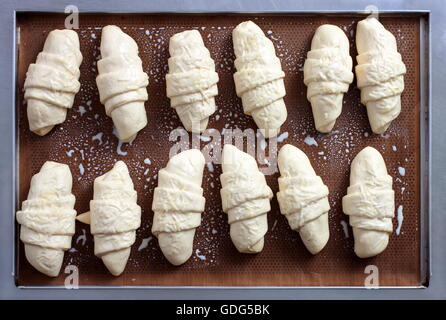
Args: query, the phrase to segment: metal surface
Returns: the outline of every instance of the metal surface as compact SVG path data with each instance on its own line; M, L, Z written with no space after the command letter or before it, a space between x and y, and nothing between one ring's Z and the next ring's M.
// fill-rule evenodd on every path
M174 298L218 298L299 299L316 299L351 298L371 299L422 298L446 298L446 251L440 246L445 240L445 235L442 230L446 224L446 217L440 210L446 207L446 200L439 196L445 181L446 169L441 151L445 146L444 138L446 129L442 124L446 119L446 111L440 109L440 101L444 101L445 93L440 90L446 76L442 68L442 54L446 48L446 38L442 35L446 22L446 13L441 6L440 1L413 1L389 3L384 1L377 1L373 4L381 10L431 10L430 16L432 44L432 75L427 72L429 66L423 65L421 71L425 70L425 81L431 83L432 101L422 101L422 106L433 106L429 115L430 108L426 108L431 131L431 141L426 137L422 137L426 158L421 162L431 168L432 176L426 175L422 181L422 186L431 197L424 205L424 209L431 208L431 252L432 276L428 287L424 289L406 288L374 290L334 288L325 289L315 288L182 288L145 288L112 290L100 290L93 288L86 290L52 290L40 289L26 290L15 287L12 276L14 243L13 242L15 195L14 182L15 162L15 152L14 135L15 131L14 98L15 83L10 80L14 78L14 60L15 48L11 45L15 42L14 23L15 11L63 11L63 5L56 5L50 1L42 1L35 3L28 1L6 1L2 6L0 39L4 45L0 50L2 58L0 62L3 80L0 93L4 104L1 110L0 125L1 140L4 151L0 161L0 178L4 185L1 192L0 241L2 256L0 260L0 298L65 298L76 299L100 297L105 298L149 298L153 299ZM320 1L318 3L298 1L259 1L254 3L226 2L215 3L166 1L162 4L147 3L135 0L130 11L125 2L108 1L111 10L107 10L99 1L71 1L82 11L142 12L181 11L185 12L226 11L329 11L333 10L352 11L362 11L369 3L362 1L340 1L336 2ZM422 234L429 230L429 221L422 226ZM421 129L426 122L422 120Z

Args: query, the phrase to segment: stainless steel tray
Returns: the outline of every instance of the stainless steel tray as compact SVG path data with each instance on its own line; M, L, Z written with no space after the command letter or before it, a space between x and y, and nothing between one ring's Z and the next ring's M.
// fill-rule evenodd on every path
M429 25L431 16L426 12L411 12L397 12L401 14L419 15L422 21L420 33L424 36L420 45L420 70L421 100L420 106L422 114L420 118L421 148L421 157L420 162L422 175L421 184L421 210L422 214L421 229L421 254L425 263L422 263L422 272L426 277L428 287L420 292L416 288L399 289L402 296L412 297L427 296L426 292L432 292L430 295L441 294L441 289L431 290L433 283L429 283L430 267L431 263L429 221L430 202L432 181L430 177L431 167L431 150L430 146L432 133L432 129L430 125L430 72L425 72L430 69L430 30ZM217 298L228 297L241 297L245 294L255 292L255 297L259 298L266 297L284 298L289 297L323 298L338 297L339 287L321 288L306 288L302 287L298 288L249 288L207 287L205 288L183 288L175 293L177 298L186 297L191 291L197 297ZM3 138L10 135L12 141L4 144L10 146L12 160L7 157L2 158L2 177L8 177L7 168L11 168L10 174L15 173L16 153L16 140L14 126L15 122L14 111L12 106L8 119L13 119L13 123L5 127L11 129ZM39 293L34 290L16 291L12 282L11 273L7 271L8 267L15 258L6 260L3 256L1 263L4 268L1 275L3 282L9 284L0 292L6 296L31 297ZM12 244L13 234L11 235L12 226L14 226L14 209L17 203L16 197L12 197L2 203L7 206L9 214L2 217L2 226L9 226L7 241L2 241L3 252L11 252L11 247L8 248L5 244ZM133 287L130 291L131 297L142 297L163 298L168 294L170 298L172 293L167 287ZM357 296L358 292L363 298L371 298L377 294L381 297L394 296L388 289L381 290L377 293L373 294L366 290L352 288L341 293L345 297ZM73 290L64 292L63 296L93 297L100 292L105 292L94 286L94 290L82 291ZM111 297L115 297L130 289L122 288L119 293L112 290L105 290L106 294ZM48 299L55 294L43 288L33 287L39 291L43 290ZM336 12L321 12L312 12L310 13L325 14L348 14L348 11ZM99 11L99 6L95 7L95 2L87 11ZM16 194L16 186L14 177L13 185L10 195ZM14 84L9 93L4 95L14 98L11 94L14 90ZM46 7L46 11L52 11L51 7ZM132 289L143 289L144 293L138 293L141 291ZM311 12L302 12L299 14L308 14ZM16 41L12 33L11 40ZM237 294L241 289L244 293ZM231 295L233 291L237 296Z

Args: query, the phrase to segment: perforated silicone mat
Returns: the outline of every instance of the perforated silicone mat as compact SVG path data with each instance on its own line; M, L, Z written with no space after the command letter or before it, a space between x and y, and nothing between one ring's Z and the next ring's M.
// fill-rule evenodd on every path
M138 203L142 208L142 222L125 271L120 277L112 277L93 252L93 240L88 226L77 222L71 250L66 253L60 277L52 279L37 272L26 261L23 248L17 237L18 262L17 283L21 285L64 285L64 268L70 264L79 267L79 285L96 285L261 286L364 286L366 265L375 265L379 271L379 284L389 286L420 285L420 280L419 119L419 19L415 17L384 17L380 20L396 37L399 50L407 67L401 113L384 135L373 135L369 126L365 107L360 104L359 92L354 81L345 97L343 109L332 134L319 134L315 129L310 105L306 98L306 88L303 83L303 64L315 30L320 24L329 23L342 27L351 42L351 57L356 58L355 39L356 24L364 16L222 15L122 15L81 14L78 32L83 56L81 68L81 89L65 121L42 138L29 131L23 94L23 85L27 68L41 50L46 37L52 29L63 28L65 16L46 14L20 14L17 21L20 33L17 93L19 152L19 202L26 199L31 178L48 159L69 164L73 177L73 188L78 213L86 212L93 192L93 180L110 169L115 161L123 160L128 166L138 194ZM316 171L330 189L330 239L322 252L315 256L307 252L298 234L288 227L285 217L280 214L276 198L271 201L272 209L268 215L269 227L263 251L256 255L238 254L230 239L226 215L222 212L220 196L220 164L211 164L205 167L203 184L206 200L206 209L202 216L202 225L197 229L192 258L180 267L171 266L163 256L151 231L153 213L151 209L153 191L157 184L157 172L166 165L170 149L177 141L169 141L169 133L182 125L165 94L169 38L175 33L189 29L198 29L215 62L219 77L217 103L218 111L210 117L209 127L219 131L223 128L256 129L253 119L243 114L241 102L236 95L233 82L234 62L231 33L236 24L249 19L255 21L273 42L285 73L287 118L277 142L278 146L289 143L301 148L309 157ZM148 123L132 144L120 144L112 132L113 126L100 102L95 82L102 26L115 23L135 39L139 47L144 70L149 76L147 111ZM354 255L352 231L341 207L341 200L347 189L351 161L360 150L370 144L383 154L389 173L394 178L395 208L394 228L388 248L376 258L360 259ZM278 190L277 173L267 176L267 182L275 194ZM210 143L203 137L200 148ZM262 141L258 147L266 147Z

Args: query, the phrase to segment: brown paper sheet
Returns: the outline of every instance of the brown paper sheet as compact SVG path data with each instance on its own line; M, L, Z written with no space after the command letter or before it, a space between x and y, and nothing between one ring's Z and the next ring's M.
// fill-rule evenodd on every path
M20 30L18 65L17 101L19 146L19 203L26 199L31 178L48 159L68 164L73 174L73 192L76 197L76 210L80 213L87 211L93 188L93 180L111 168L116 160L126 161L138 193L138 203L143 209L141 226L124 274L116 278L110 275L100 260L93 253L93 239L89 232L89 227L78 222L72 244L73 249L67 252L60 276L52 279L37 272L26 261L22 244L17 237L18 262L17 285L64 285L64 267L70 264L79 267L79 285L208 286L363 286L367 276L364 272L367 265L377 265L379 272L379 284L383 286L420 285L420 241L419 100L419 20L415 17L385 17L380 20L396 37L399 50L407 67L401 114L384 135L373 135L369 126L365 107L360 104L359 92L354 81L345 97L343 109L332 134L321 135L315 131L310 105L306 98L306 88L303 83L303 65L315 29L324 22L338 25L345 31L351 42L351 57L356 58L354 35L360 16L200 15L121 15L81 14L78 32L84 61L81 66L81 91L77 94L73 108L68 111L67 120L42 138L29 131L23 94L23 85L28 65L35 61L50 30L64 27L65 16L48 14L19 14L17 23ZM220 78L217 100L218 111L210 118L209 128L256 128L252 118L243 114L241 102L236 96L233 79L234 65L231 33L236 24L249 19L254 20L274 43L285 73L287 120L282 129L278 147L289 142L305 151L317 172L330 189L330 240L323 251L315 257L307 252L297 233L290 230L284 217L279 212L276 197L272 201L272 210L268 215L269 227L263 252L256 255L244 255L237 252L230 239L226 216L222 211L219 192L221 167L217 164L206 167L203 182L207 208L202 216L202 225L197 229L193 257L181 267L171 266L163 256L150 230L153 216L151 209L153 190L157 184L157 172L166 165L170 148L176 143L169 140L169 133L181 124L165 93L169 38L175 33L192 28L198 29L210 51ZM387 250L375 258L359 260L354 253L351 227L343 228L348 219L342 212L341 199L347 190L351 160L364 146L374 146L383 154L390 175L394 178L395 206L402 208L404 218L398 236L394 230ZM102 26L116 24L137 41L144 70L149 76L147 111L149 125L141 131L132 145L123 144L118 155L118 140L112 133L112 120L106 116L99 99L95 81ZM277 173L267 176L267 181L275 194L278 190ZM318 145L309 145L303 141L308 137L314 138ZM404 168L405 176L400 175L398 167ZM395 216L394 229L399 225ZM202 148L208 143L201 140Z

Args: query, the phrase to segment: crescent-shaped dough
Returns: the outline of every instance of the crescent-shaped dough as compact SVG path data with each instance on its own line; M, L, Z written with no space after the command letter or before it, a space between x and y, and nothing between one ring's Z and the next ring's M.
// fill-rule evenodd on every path
M349 85L353 82L352 59L349 54L349 42L344 32L337 26L326 24L317 28L311 43L311 50L307 54L307 58L304 65L304 83L308 86L307 93L307 98L311 103L314 119L316 129L320 132L326 133L332 130L338 117L341 114L343 102L343 95L348 91Z
M388 244L389 240L389 236L392 232L392 219L394 216L394 192L392 188L392 177L388 175L385 163L381 154L375 149L371 147L366 147L355 157L351 164L350 185L347 190L347 195L343 197L342 204L344 213L350 216L349 222L353 229L355 245L354 249L357 256L361 258L366 258L374 256L384 251Z
M41 136L45 135L56 125L64 122L67 114L67 110L73 106L74 98L80 87L79 78L80 74L79 67L82 61L82 55L79 49L79 41L77 33L72 30L54 30L49 33L44 45L43 51L38 54L36 63L30 65L27 72L24 86L25 90L25 100L27 100L27 113L30 130Z
M94 251L96 256L100 257L107 268L114 276L119 276L124 270L131 252L131 247L135 241L136 235L136 230L140 227L141 219L141 208L137 203L137 195L126 164L122 161L118 161L111 170L94 180L94 191L93 200L90 201L90 211L78 216L77 220L86 223L90 222L90 228L91 232L94 236Z
M285 74L282 70L280 59L276 55L273 43L265 36L263 32L256 24L251 21L247 21L239 24L233 31L233 43L236 59L234 62L237 71L234 75L234 80L237 94L242 100L244 113L252 116L255 122L265 137L265 138L274 137L280 132L280 128L287 118L287 111L283 98L286 94L285 90L284 81Z
M187 261L192 254L195 230L201 223L201 214L204 210L205 206L205 200L201 186L205 161L204 157L200 151L196 149L191 149L182 152L172 157L165 168L159 171L158 186L155 188L152 206L154 213L152 232L158 239L161 250L170 263L174 265L180 265Z
M356 37L356 44L358 53L357 60L358 64L356 67L357 86L361 89L361 103L366 104L369 121L373 132L377 134L382 134L387 130L393 120L400 114L401 108L401 94L404 89L404 78L403 76L406 72L406 67L402 60L401 56L397 50L396 40L392 33L385 29L383 25L375 18L368 18L358 23Z
M39 173L35 174L32 178L27 200L22 203L22 210L17 212L16 217L18 222L21 226L20 234L20 238L24 244L26 257L30 264L40 272L52 277L58 276L63 260L65 251L71 248L71 244L72 236L75 232L75 223L76 211L74 210L75 196L71 194L72 184L72 178L70 170L67 165L51 161L47 161L42 167Z
M299 232L302 240L307 248L312 254L316 254L322 250L326 244L329 238L329 233L328 212L330 209L328 198L329 191L327 186L323 182L321 178L317 176L307 156L299 149L287 143L280 149L278 157L278 164L281 176L278 180L280 190L277 194L277 198L280 208L281 213L285 215L292 230Z
M214 113L216 109L215 101L214 97L218 94L217 84L219 79L218 75L215 71L215 66L214 61L211 57L209 51L205 46L199 31L195 30L188 30L174 35L170 38L169 47L169 52L171 56L168 60L169 72L166 76L167 95L170 99L171 107L175 108L180 119L187 131L199 133L206 129L210 115Z
M101 59L97 63L99 75L97 76L96 81L99 92L101 102L105 107L107 115L112 118L117 131L117 135L121 141L128 142L132 141L136 136L139 131L147 125L147 118L144 103L148 98L147 90L148 80L147 74L143 72L142 62L138 55L138 47L135 41L118 27L110 25L103 28L101 39Z
M248 154L241 151L232 145L226 144L223 149L222 158L222 173L220 177L222 186L221 193L223 211L228 214L228 222L230 225L230 235L233 242L239 252L244 253L257 253L263 250L264 243L264 236L268 230L267 214L270 210L270 199L274 196L267 184L264 175L259 171L256 160Z

